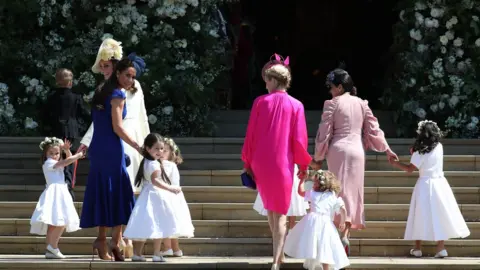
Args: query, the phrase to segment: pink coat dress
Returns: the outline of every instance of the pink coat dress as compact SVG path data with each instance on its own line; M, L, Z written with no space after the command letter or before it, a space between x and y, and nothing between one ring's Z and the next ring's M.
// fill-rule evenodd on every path
M312 158L307 151L308 143L308 137L303 104L283 91L276 91L259 97L254 102L249 121L245 140L242 151L242 159L245 168L251 168L260 195L265 209L282 214L287 214L290 205L293 182L294 164L298 164L301 170L306 170Z
M315 149L315 160L322 160L327 159L328 169L336 175L341 184L342 192L338 195L344 200L347 212L347 217L346 221L351 223L353 229L361 229L365 228L364 204L364 183L365 161L365 150L370 149L377 152L385 152L389 147L383 132L380 128L377 120L368 105L368 101L365 101L355 96L346 93L331 100L325 101L323 110L322 119L317 133Z

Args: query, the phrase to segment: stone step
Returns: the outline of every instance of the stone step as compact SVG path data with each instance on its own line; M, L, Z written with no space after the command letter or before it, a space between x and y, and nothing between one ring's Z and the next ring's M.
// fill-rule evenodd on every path
M251 203L255 201L258 192L246 188L242 186L184 186L182 189L188 202L195 203ZM409 204L413 191L413 187L365 187L364 191L365 197L365 203L370 204ZM16 185L0 185L0 198L5 201L36 201L46 186ZM463 204L480 204L480 187L452 187L458 203ZM83 201L85 186L75 186L75 195L76 201Z
M252 238L270 237L271 235L266 218L263 220L194 220L193 223L195 227L195 236L200 238L207 237L230 238L241 238L245 237ZM351 237L355 239L403 239L406 226L406 221L367 221L365 230L357 231L352 231ZM0 221L0 236L30 236L30 219L2 218ZM64 236L73 237L95 237L98 231L94 228L89 229L84 229L71 233L65 233ZM467 224L471 234L467 239L480 239L480 222L468 222Z
M203 170L207 169L214 170L229 170L243 168L243 163L240 158L240 154L184 154L184 163L178 167L183 170ZM29 153L0 153L0 169L33 169L41 167L40 155ZM451 171L475 171L480 170L480 156L470 155L458 155L454 156L444 156L444 170ZM378 155L366 155L366 170L394 170L387 160L386 155L382 154ZM87 159L80 160L79 170L84 172L88 171L89 163ZM409 162L411 156L400 156L401 161L405 162ZM325 161L324 168L328 167Z
M91 256L74 254L76 255L68 255L66 260L45 260L43 255L0 255L0 269L7 269L26 270L34 269L39 270L62 269L84 270L129 269L133 270L142 269L173 269L180 270L203 269L227 269L232 270L259 269L270 269L272 257L207 257L185 256L181 258L167 258L167 262L163 263L153 263L147 255L147 262L142 263L127 261L120 263L103 262L97 259L91 262ZM442 259L420 258L384 257L349 257L350 265L347 269L366 270L389 270L434 269L469 270L480 269L480 258L468 258L451 257ZM287 258L284 264L282 264L282 269L298 270L303 269L303 260L290 258Z
M181 180L182 186L241 186L240 176L242 170L180 170ZM418 179L418 171L411 174L400 171L365 171L365 187L413 187ZM45 180L40 165L32 169L8 168L0 168L0 185L35 185L40 186L45 184ZM477 187L480 179L480 171L446 171L445 176L452 187ZM88 171L86 171L85 166L89 162L84 162L79 165L77 173L77 185L82 186L86 185L86 179Z
M270 256L272 253L271 238L192 238L190 239L180 239L180 244L185 255L192 256ZM412 241L408 241L396 239L351 239L351 256L375 256L379 257L396 256L407 256L409 251L412 247ZM45 249L45 237L23 236L0 236L0 254L42 254ZM62 237L60 244L62 252L67 255L77 254L84 255L92 254L92 243L96 237ZM478 256L478 250L480 250L480 240L463 240L452 240L444 241L450 256L459 257L469 257ZM430 254L435 254L435 243L425 243L423 251L425 255ZM145 254L152 254L152 243L148 240L145 250Z
M175 138L175 140L184 154L223 154L240 153L244 142L244 137L234 138L219 138L197 137L188 137L186 138ZM0 153L39 153L39 143L45 138L41 137L0 137ZM446 139L442 141L444 148L445 154L450 155L478 155L480 152L480 140L470 139ZM398 139L393 138L387 139L390 146L397 154L408 155L409 149L413 143L414 139ZM309 138L309 152L313 154L314 148L314 138Z
M188 203L192 219L197 220L261 220L265 219L253 209L253 203L232 203L228 204L222 203ZM367 221L407 221L409 204L365 204L365 213ZM30 218L35 208L37 202L8 202L2 201L0 204L0 218ZM480 211L480 204L458 204L465 220L475 222L480 221L480 217L478 214ZM75 204L78 211L80 214L82 203L77 202Z

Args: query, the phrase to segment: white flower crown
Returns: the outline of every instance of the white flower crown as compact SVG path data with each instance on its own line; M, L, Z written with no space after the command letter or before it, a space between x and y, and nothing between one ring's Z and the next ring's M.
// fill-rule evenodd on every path
M164 141L166 143L174 150L172 151L176 153L179 152L179 149L175 142L174 143L173 139L169 138L165 138Z
M44 150L46 146L51 145L62 145L64 144L63 140L60 139L55 137L45 137L45 139L39 144L39 148L43 151Z
M326 176L325 175L324 171L320 169L321 170L317 170L309 171L310 178L311 177L318 177L318 178L320 181L320 183L322 186L325 185Z
M421 134L421 133L423 129L427 123L431 123L433 126L439 130L440 130L436 122L429 120L422 120L424 121L420 121L418 124L417 130L417 134Z

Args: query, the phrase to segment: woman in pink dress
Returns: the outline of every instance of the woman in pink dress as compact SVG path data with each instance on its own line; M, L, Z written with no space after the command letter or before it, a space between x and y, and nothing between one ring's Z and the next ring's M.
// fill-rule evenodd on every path
M308 137L304 112L304 108L301 102L290 96L286 93L291 81L291 76L288 64L288 56L284 61L276 54L275 59L267 63L263 68L262 73L268 93L257 98L254 102L249 121L245 140L242 151L242 159L244 163L244 170L254 178L265 209L268 210L268 220L273 240L273 262L272 269L278 269L282 260L284 243L286 232L286 217L290 204L293 182L294 164L299 165L299 177L304 178L308 166L311 161L311 157L307 151L308 143Z
M323 160L327 158L328 169L335 174L341 183L342 189L339 196L343 198L347 211L346 228L342 236L342 241L346 248L347 254L349 253L349 237L350 229L360 230L365 228L364 205L364 185L365 151L369 149L378 152L386 152L388 158L398 159L397 155L390 149L383 132L380 128L377 120L368 106L368 102L356 97L356 90L352 78L345 70L336 69L328 74L326 83L333 98L324 102L322 118L317 134L314 160L311 165L313 169L320 169Z

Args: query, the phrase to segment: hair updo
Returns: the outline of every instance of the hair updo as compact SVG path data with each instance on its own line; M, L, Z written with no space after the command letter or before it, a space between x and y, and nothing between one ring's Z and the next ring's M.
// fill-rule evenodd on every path
M418 123L417 133L417 137L412 147L412 152L417 152L417 151L421 154L425 154L431 152L438 144L440 140L443 136L443 133L438 126L437 123L430 120L423 120Z
M278 83L277 87L287 89L289 88L292 80L291 73L289 66L282 60L272 59L263 66L262 71L262 77L264 80L269 79L267 80L275 79Z
M330 90L330 84L332 84L336 86L342 85L343 88L345 92L349 92L352 95L356 96L357 94L357 90L355 86L352 78L348 73L348 72L343 69L337 68L329 73L327 76L326 81L326 85Z

